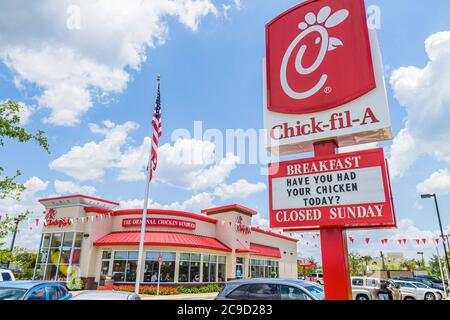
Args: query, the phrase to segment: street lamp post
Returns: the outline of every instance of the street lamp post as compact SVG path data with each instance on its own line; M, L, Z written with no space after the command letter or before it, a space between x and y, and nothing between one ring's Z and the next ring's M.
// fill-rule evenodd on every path
M421 256L421 258L420 262L422 265L423 268L425 265L424 256L424 252L417 252L417 254Z
M441 236L444 250L447 273L447 279L449 279L450 281L449 274L450 268L448 255L446 243L446 239L448 239L444 234L441 220L439 208L436 195L435 193L433 194L422 194L420 198L425 199L434 198L435 205L439 224L440 228Z
M11 239L10 252L12 253L14 249L15 241L18 230L18 226L20 222L20 217L17 217L15 220L15 225L12 240ZM6 269L7 268L8 270L10 266L10 261L8 260Z

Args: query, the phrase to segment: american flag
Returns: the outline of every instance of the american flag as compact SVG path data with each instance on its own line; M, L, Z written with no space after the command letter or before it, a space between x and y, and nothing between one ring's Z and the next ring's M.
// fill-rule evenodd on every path
M146 170L150 170L149 175L149 181L151 181L153 177L153 171L155 171L157 166L158 154L157 154L159 142L159 138L161 137L162 133L162 118L161 111L160 88L160 78L158 75L158 84L157 95L154 112L153 114L152 125L153 130L152 135L151 153L149 165Z

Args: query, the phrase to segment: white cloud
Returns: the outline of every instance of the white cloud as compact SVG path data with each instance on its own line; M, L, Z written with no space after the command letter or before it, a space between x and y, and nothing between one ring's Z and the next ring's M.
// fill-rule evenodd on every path
M214 195L218 196L222 201L232 199L230 198L239 199L245 199L254 194L266 190L266 186L264 183L260 182L253 184L244 179L241 179L229 185L225 184L221 184L215 188Z
M262 218L259 214L252 217L252 225L258 227L260 227L264 229L268 229L269 227L269 220L265 218Z
M128 69L139 70L141 65L146 59L146 50L164 42L168 32L166 18L173 17L193 31L197 31L202 17L210 14L218 15L217 9L210 0L161 0L143 1L101 0L97 1L85 0L54 0L32 1L18 0L13 2L4 1L0 3L0 58L15 74L14 83L19 87L29 84L36 85L42 92L35 98L40 106L49 109L50 114L45 120L56 125L73 126L79 124L81 116L90 109L98 96L120 93L125 89L130 79ZM70 21L79 21L81 25L69 27Z
M407 114L405 126L395 138L391 150L390 164L392 176L403 176L413 163L423 154L431 155L442 161L450 162L450 145L447 140L450 135L450 127L447 122L450 117L450 93L448 89L450 85L450 31L434 33L425 42L425 47L429 60L424 68L412 66L398 68L392 72L390 82L396 97L400 104L405 107Z
M181 202L175 202L168 204L161 204L149 198L149 208L159 209L174 210L188 211L197 213L206 208L213 207L213 197L208 193L201 193L193 196L185 201ZM143 207L144 200L134 199L130 200L120 201L120 207L124 209L134 209Z
M90 124L90 129L92 133L103 135L105 139L97 143L93 141L80 146L73 146L70 151L50 163L50 168L57 171L62 172L67 175L80 181L91 180L102 178L105 174L106 170L114 166L116 161L122 156L121 149L127 141L130 132L138 128L138 124L131 122L127 122L122 125L117 125L109 121L103 121L103 128L95 124Z
M12 199L0 199L0 214L7 214L11 216L15 216L28 210L31 213L29 217L30 221L34 219L43 217L42 212L44 208L38 202L39 195L48 189L49 181L44 181L37 177L31 177L24 183L26 190L22 195L21 200L17 201ZM39 246L40 231L33 228L33 230L29 230L29 226L26 220L19 225L19 233L16 240L16 246L35 249ZM5 239L7 243L11 240L11 235L8 235Z
M75 183L71 181L67 181L55 180L54 183L55 191L59 194L77 194L94 195L96 192L96 188L92 186L84 185L80 185Z
M154 176L156 180L168 185L183 188L189 190L202 190L212 188L224 182L231 172L236 168L239 158L231 154L227 154L226 157L217 161L215 155L215 146L212 142L192 139L179 139L172 144L165 144L159 148L158 155L158 166ZM131 148L124 152L115 166L120 169L118 179L122 181L131 181L144 180L145 175L144 170L147 164L148 155L150 147L150 139L146 138L141 146L137 148Z
M448 169L442 169L435 172L428 178L416 186L417 193L422 194L436 193L439 194L446 194L450 193L450 173Z
M104 121L102 127L94 124L89 125L92 133L103 135L104 139L98 142L92 141L80 146L75 146L68 152L50 163L50 168L63 173L79 181L92 180L102 178L108 170L118 170L117 180L122 181L140 181L145 179L145 170L148 160L150 145L150 138L145 138L143 144L137 147L130 147L126 149L129 133L139 127L136 123L128 122L122 125L117 125L109 121ZM222 184L238 164L240 158L228 153L225 158L216 160L215 151L215 146L212 142L192 139L179 139L173 144L163 144L158 151L158 166L154 176L155 180L168 185L196 191L210 189Z

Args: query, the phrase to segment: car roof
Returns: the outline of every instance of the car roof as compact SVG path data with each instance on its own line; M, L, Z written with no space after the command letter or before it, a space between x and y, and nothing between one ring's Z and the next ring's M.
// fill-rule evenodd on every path
M228 280L227 285L233 285L248 284L263 283L284 284L290 284L303 286L310 285L316 285L317 287L317 284L313 282L302 280L289 279L271 278L252 278L250 279L242 279L229 281Z
M4 287L11 288L26 289L28 290L38 285L47 284L57 285L61 285L60 283L47 281L31 280L26 280L24 281L10 281L0 282L0 288Z
M78 300L89 300L93 298L102 298L97 300L120 300L125 299L132 295L136 295L132 292L116 291L93 290L92 290L87 290L75 295L72 299Z

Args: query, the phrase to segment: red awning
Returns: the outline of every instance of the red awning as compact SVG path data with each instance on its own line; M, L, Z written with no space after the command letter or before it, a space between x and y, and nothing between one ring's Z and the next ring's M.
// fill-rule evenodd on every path
M251 255L258 256L262 256L276 258L281 258L281 253L279 249L277 248L263 245L254 243L250 243L250 245L249 249L237 249L236 252L241 253L250 253Z
M232 250L216 239L208 237L190 234L165 232L145 232L145 245L160 246L183 247L200 248L213 250L230 252ZM140 232L113 232L94 242L94 246L130 246L139 245L140 236Z

